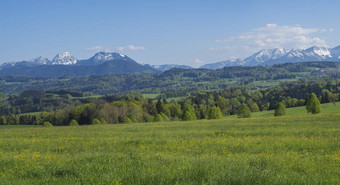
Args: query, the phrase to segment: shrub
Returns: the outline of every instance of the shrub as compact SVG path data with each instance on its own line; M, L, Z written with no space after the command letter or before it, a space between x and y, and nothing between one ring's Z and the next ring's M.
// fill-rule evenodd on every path
M127 116L132 122L137 123L138 121L135 115L134 114L130 114Z
M49 122L44 122L43 125L45 127L52 127L53 125Z
M211 107L209 110L208 115L208 119L221 119L223 117L222 114L222 113L219 107L213 106L215 107Z
M104 118L100 118L101 125L102 124L107 124L106 120Z
M282 116L286 115L286 109L284 104L282 103L278 103L278 105L276 107L274 114L274 116Z
M124 123L132 123L132 121L129 117L125 117L124 119Z
M251 117L251 112L248 106L244 104L240 107L240 108L238 112L238 117L241 118L247 118Z
M315 93L312 93L307 99L306 108L308 113L316 114L321 112L320 103L320 102Z
M163 117L159 114L157 114L154 119L154 122L162 122L163 121Z
M79 126L79 125L77 121L73 119L73 120L70 121L69 126Z
M97 119L93 119L91 125L98 125L102 123Z
M155 117L151 115L149 115L145 117L145 121L148 122L153 122Z
M169 119L164 113L160 113L160 114L162 117L164 121L169 121Z

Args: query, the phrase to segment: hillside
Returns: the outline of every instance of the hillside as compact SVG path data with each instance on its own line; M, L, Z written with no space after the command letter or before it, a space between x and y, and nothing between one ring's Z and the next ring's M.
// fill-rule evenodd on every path
M150 74L126 74L103 76L69 77L65 76L56 78L52 77L48 78L36 77L12 76L8 77L0 77L0 92L8 94L14 94L19 93L25 90L48 90L63 89L86 92L90 92L96 94L122 94L134 91L145 93L165 93L182 94L200 91L222 90L231 87L247 86L252 89L265 88L275 85L279 85L282 81L297 81L302 78L306 78L310 80L314 80L326 78L339 78L340 63L332 62L307 62L303 63L294 63L280 64L272 66L263 66L245 67L247 66L229 67L217 70L199 69L180 69L176 68L160 73L154 73L150 70ZM106 74L112 72L111 69L119 71L123 71L127 68L120 68L118 64L123 63L126 65L125 61L116 61L90 66L56 65L52 66L60 70L60 75L68 73L75 75L82 75L90 73L95 74ZM42 66L35 66L45 75L53 76L54 74L50 67ZM130 64L136 67L135 72L145 69L138 65ZM81 70L77 73L72 69L80 67ZM25 75L25 69L22 69L21 75ZM34 72L30 70L26 73Z
M279 118L269 117L260 117L245 119L234 118L219 120L208 120L181 122L146 123L73 127L69 127L11 126L0 126L0 179L3 184L62 184L66 183L77 184L90 182L94 184L169 184L199 184L204 183L221 184L336 184L340 181L339 157L338 153L340 128L338 122L340 117L339 113L322 113L318 115L305 115L287 116Z

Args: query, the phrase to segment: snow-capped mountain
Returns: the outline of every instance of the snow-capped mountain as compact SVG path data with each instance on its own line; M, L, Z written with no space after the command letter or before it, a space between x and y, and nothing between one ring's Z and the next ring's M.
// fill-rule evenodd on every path
M127 56L119 53L118 53L100 52L98 53L97 53L92 57L88 59L84 60L79 60L77 64L78 65L96 65L104 63L110 61L125 61L136 62Z
M65 52L57 55L51 60L41 57L36 58L28 61L17 62L4 64L0 66L0 76L41 76L45 77L68 76L104 75L123 74L146 73L155 73L160 72L147 65L143 65L138 63L132 59L125 55L117 53L111 53L101 52L96 54L92 57L88 59L84 60L78 60L72 56L69 52Z
M325 47L320 47L315 46L305 49L297 49L287 50L279 48L273 49L268 49L262 50L258 52L251 56L244 59L238 59L228 60L210 64L203 65L199 68L215 69L219 69L224 67L233 66L247 66L266 65L270 65L282 63L304 62L311 61L340 61L340 46L336 47L332 49L329 49Z
M268 49L262 50L249 57L245 59L245 64L253 66L260 65L265 62L270 60L274 60L279 58L287 54L288 52L287 50L280 48L277 48L273 49Z
M231 59L224 61L218 62L216 63L206 64L198 68L213 69L220 69L225 67L236 66L243 66L245 64L245 60L244 59L240 59L235 58Z
M161 71L165 71L173 68L188 69L193 69L193 67L185 65L169 64L166 64L162 65L152 65L151 67L157 70Z
M331 55L333 59L339 59L340 61L340 46L338 46L330 50Z
M50 63L52 65L72 65L76 64L78 60L74 58L71 54L72 53L66 52L62 52L64 53L60 53L56 55Z
M28 61L26 62L29 62L39 65L49 64L47 63L51 62L51 59L45 58L41 56L36 58L35 58Z
M91 58L91 59L97 63L101 63L105 61L115 60L119 59L122 60L126 59L126 56L122 54L118 53L112 53L104 52L100 52L96 54Z

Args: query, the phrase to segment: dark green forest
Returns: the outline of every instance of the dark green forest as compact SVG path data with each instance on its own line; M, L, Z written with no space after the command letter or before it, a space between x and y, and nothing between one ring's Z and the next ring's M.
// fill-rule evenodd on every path
M325 62L308 62L304 63L292 63L269 66L245 67L229 67L218 70L194 69L187 70L181 69L172 69L158 74L145 74L102 76L48 78L38 77L0 77L1 86L0 101L0 124L38 124L51 123L55 125L97 124L106 123L111 124L137 122L148 122L170 120L179 120L214 119L237 114L243 118L243 110L255 112L275 109L280 102L286 107L306 106L308 96L314 93L321 103L337 102L340 98L339 63ZM159 95L154 98L144 97L142 93L152 93ZM168 100L172 97L181 97L176 100Z
M225 116L238 114L242 107L247 106L251 112L263 111L273 109L281 102L287 107L305 106L307 97L314 92L321 103L327 103L332 102L335 104L340 98L340 80L328 79L315 81L299 80L298 82L282 83L278 86L263 89L251 90L245 87L231 87L224 90L208 92L198 92L192 93L188 98L183 98L177 102L173 101L169 102L159 97L155 99L146 98L141 94L137 92L130 93L123 95L109 95L97 97L89 96L81 92L67 91L63 90L57 91L25 91L18 95L13 95L6 97L2 94L0 124L41 124L48 122L54 125L69 125L72 121L81 125L86 124L109 124L139 122L149 122L169 120L178 120L215 119L212 115L216 115L220 118L219 114ZM38 111L40 113L30 113Z
M294 63L280 64L272 66L239 67L228 67L216 70L198 69L172 69L162 73L148 74L126 74L106 76L69 77L69 76L51 78L39 77L28 77L20 76L0 77L0 92L7 94L17 94L27 90L37 90L41 91L66 89L67 90L85 92L99 95L112 94L125 94L131 92L166 94L167 97L174 96L172 97L187 95L193 92L204 91L213 91L226 89L232 87L246 86L250 89L265 88L272 86L278 85L283 81L297 81L302 78L310 80L314 80L326 78L338 78L340 75L340 64L335 62L305 62L301 63Z

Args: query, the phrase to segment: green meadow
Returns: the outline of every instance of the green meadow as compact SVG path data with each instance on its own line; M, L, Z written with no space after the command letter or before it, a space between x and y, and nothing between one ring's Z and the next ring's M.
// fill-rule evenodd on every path
M322 104L322 114L312 115L306 113L305 107L287 109L287 115L283 117L273 117L273 111L254 113L252 118L242 119L234 117L230 117L219 120L206 120L183 122L140 123L109 125L51 127L31 126L0 126L0 185L15 184L146 184L262 184L339 184L340 180L340 105Z

